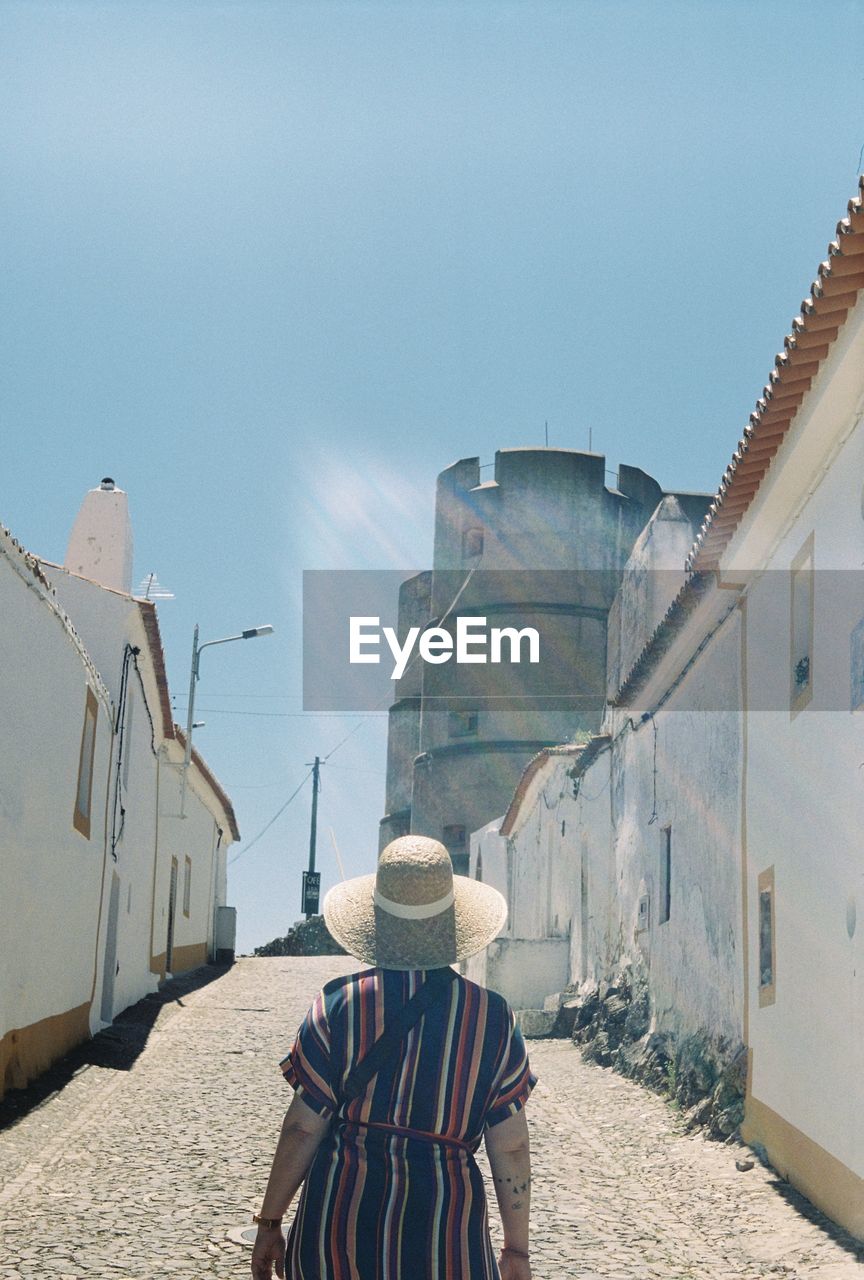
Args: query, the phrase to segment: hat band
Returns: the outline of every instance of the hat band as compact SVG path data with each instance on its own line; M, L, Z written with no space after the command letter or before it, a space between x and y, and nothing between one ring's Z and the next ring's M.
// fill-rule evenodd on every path
M432 902L415 905L409 905L393 901L381 895L376 887L373 897L374 904L389 914L399 918L416 920L429 918L439 914L454 904L455 898L454 889L450 890L448 894L441 898Z

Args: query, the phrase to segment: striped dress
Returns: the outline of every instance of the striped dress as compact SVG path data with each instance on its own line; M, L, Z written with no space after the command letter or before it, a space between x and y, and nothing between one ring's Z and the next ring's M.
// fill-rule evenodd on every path
M360 1097L348 1103L340 1092L349 1072L424 980L426 972L371 969L328 982L310 1008L290 1053L280 1064L286 1078L309 1108L335 1118L307 1174L287 1244L286 1274L289 1280L498 1280L499 1272L491 1246L483 1178L472 1156L485 1130L519 1111L536 1083L512 1011L504 998L459 976L406 1037L398 1053L377 1072ZM372 1126L379 1124L439 1136L435 1141Z

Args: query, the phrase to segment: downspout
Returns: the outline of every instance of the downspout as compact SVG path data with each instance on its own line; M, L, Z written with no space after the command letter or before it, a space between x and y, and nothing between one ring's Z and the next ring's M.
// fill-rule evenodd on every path
M223 832L214 819L213 820L216 836L215 846L211 848L211 864L209 910L208 939L208 958L211 962L215 961L216 924L215 920L216 892L216 884L219 866L219 856Z

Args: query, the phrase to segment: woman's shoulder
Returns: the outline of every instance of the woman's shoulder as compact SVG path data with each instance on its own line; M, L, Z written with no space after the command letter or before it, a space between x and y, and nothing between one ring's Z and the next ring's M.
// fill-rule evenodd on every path
M326 1000L330 996L345 994L363 985L363 979L367 980L374 975L375 970L367 968L362 970L342 975L329 980L322 988L322 994Z
M505 1022L513 1022L515 1017L511 1007L506 999L501 993L477 983L461 975L460 981L468 991L485 1002L487 1010L487 1019Z

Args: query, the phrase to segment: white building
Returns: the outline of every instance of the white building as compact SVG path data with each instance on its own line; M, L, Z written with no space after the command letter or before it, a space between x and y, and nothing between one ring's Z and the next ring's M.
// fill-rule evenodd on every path
M231 803L196 751L189 772L184 819L179 818L184 743L172 721L155 605L130 596L131 538L124 494L105 483L88 495L69 543L77 571L46 564L23 552L5 530L0 535L0 702L7 727L0 779L0 921L4 943L0 997L0 1090L20 1086L166 978L216 958L215 922L226 907L226 848L239 837ZM113 586L85 576L105 571Z
M773 1164L818 1205L859 1236L864 1236L864 865L860 848L864 819L864 646L864 502L864 297L864 178L849 209L762 396L690 560L691 570L716 573L721 582L741 586L744 729L742 784L742 886L747 945L743 959L744 1033L750 1056L744 1137L765 1146Z
M543 752L527 767L505 818L473 836L471 872L485 879L488 865L509 896L510 933L482 964L490 983L517 996L515 974L537 1008L544 994L534 962L539 941L567 947L570 983L610 983L625 969L644 984L649 1010L648 1034L665 1033L674 1044L697 1037L713 1045L719 1062L746 1046L745 1139L764 1148L774 1166L839 1223L864 1238L864 934L864 868L860 844L864 813L864 577L864 299L864 181L790 334L685 564L681 535L660 508L635 549L609 619L608 712L601 733L585 747ZM547 995L561 982L558 958L548 972Z

